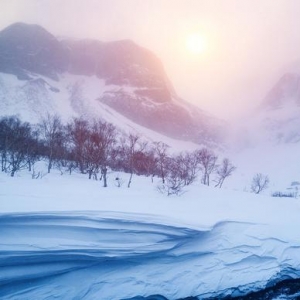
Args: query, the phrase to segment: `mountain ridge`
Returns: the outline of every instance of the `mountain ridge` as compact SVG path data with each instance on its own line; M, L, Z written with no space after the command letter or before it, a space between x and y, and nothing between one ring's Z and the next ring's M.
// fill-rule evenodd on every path
M161 61L150 51L129 40L111 42L107 43L95 40L59 40L41 26L22 23L15 23L0 32L0 72L3 78L4 74L12 74L18 78L11 90L17 90L6 95L2 88L2 102L10 106L8 97L13 98L18 98L14 103L16 112L18 113L17 102L27 101L35 102L35 109L38 113L39 107L43 111L48 104L53 106L53 112L55 112L54 98L59 98L56 102L69 100L69 104L73 102L71 98L77 98L77 106L82 108L81 113L89 118L97 116L93 110L102 116L97 106L101 103L122 115L133 122L172 138L203 144L207 143L220 144L225 122L211 116L191 104L187 104L179 98L165 72ZM98 81L93 88L97 93L87 88L89 79L94 81L95 77ZM93 108L88 112L82 109L88 105ZM74 78L70 80L62 86L64 78ZM74 77L83 78L84 84ZM49 103L45 105L42 98L46 99ZM73 86L78 86L76 95ZM25 86L32 86L26 92ZM7 109L2 105L3 113ZM56 110L58 114L63 113Z

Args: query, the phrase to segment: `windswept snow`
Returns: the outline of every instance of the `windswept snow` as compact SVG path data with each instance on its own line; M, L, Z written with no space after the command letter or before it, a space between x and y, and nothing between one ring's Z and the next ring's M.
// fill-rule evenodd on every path
M210 229L202 230L147 222L147 215L143 221L134 220L134 215L123 215L122 219L113 217L106 213L78 213L47 213L3 215L1 220L3 248L1 257L2 265L0 275L2 288L0 294L8 299L13 299L18 295L24 298L41 299L47 295L52 295L62 299L97 299L101 294L101 299L118 299L140 295L147 295L158 292L171 299L176 299L190 295L213 295L217 292L226 294L239 285L244 292L263 287L270 278L281 272L284 267L291 266L298 269L297 256L298 246L285 241L264 236L267 231L267 226L236 222L220 222Z
M0 173L0 224L1 228L0 237L0 297L7 299L95 299L108 300L160 294L170 299L201 295L200 298L220 295L244 293L262 288L271 280L275 281L283 276L300 277L300 242L298 230L300 223L300 203L298 199L274 198L223 189L215 189L196 184L180 197L167 197L155 191L157 182L152 183L150 178L136 176L130 189L125 184L119 188L114 185L115 175L127 180L127 174L110 174L109 188L102 188L101 182L88 180L85 176L77 174L70 175L50 174L40 179L32 180L29 173L24 172L14 179Z

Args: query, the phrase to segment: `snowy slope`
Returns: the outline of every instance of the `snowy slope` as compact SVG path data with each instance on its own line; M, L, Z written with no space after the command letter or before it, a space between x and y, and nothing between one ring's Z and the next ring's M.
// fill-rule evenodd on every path
M280 78L262 101L259 107L254 111L249 113L247 117L243 119L241 126L245 128L248 132L248 138L254 143L284 144L287 143L298 143L300 140L299 130L300 126L300 72L296 73L287 73Z
M114 120L120 116L125 121L159 133L170 138L193 142L199 144L207 144L214 145L222 143L222 134L225 129L225 122L221 121L198 108L181 100L177 95L165 72L162 64L158 58L148 50L143 48L128 40L105 43L95 40L59 40L40 26L17 23L6 28L0 32L0 116L7 114L18 114L26 116L29 121L37 120L45 112L55 113L66 119L71 116L82 116L86 118L101 118Z
M168 113L169 109L173 109L171 104L156 104L150 99L147 100L139 98L134 94L141 90L135 87L127 86L107 85L104 79L100 79L95 76L73 75L68 73L61 74L58 81L38 75L32 74L33 79L27 81L19 80L13 75L0 73L0 116L11 115L18 115L25 121L36 123L40 121L47 113L59 115L65 123L73 117L81 117L91 120L100 118L115 125L120 129L127 131L136 131L143 135L147 132L146 137L153 139L152 136L159 136L161 141L166 141L173 139L200 144L215 145L217 140L214 132L208 133L201 133L200 128L198 133L201 138L197 139L167 133L163 131L160 127L165 128L163 124L153 116L153 127L150 123L144 124L145 114L159 113L166 123L169 117L174 119L174 128L180 127L180 122L177 124L175 120L179 116L175 115L182 110L192 118L202 122L195 108L191 108L186 104L181 104L176 102L176 109L173 116ZM129 110L126 109L130 115L133 114L140 118L140 122L118 110L119 104L115 101L113 107L106 101L113 98L117 101L129 100L138 102L128 104ZM211 128L215 128L219 125L214 124L215 120L208 115L204 121L203 128L207 125ZM195 128L189 128L193 131L196 131L198 125L194 124Z
M132 188L128 189L125 184L120 189L114 185L115 175L128 179L126 174L110 174L109 188L103 189L98 181L91 181L79 174L68 175L50 174L34 181L26 171L14 179L0 173L0 183L2 187L0 193L1 223L0 242L1 254L0 297L7 299L100 299L125 299L139 295L144 296L159 294L171 299L198 295L201 299L211 296L238 295L263 288L267 285L283 279L300 277L300 242L298 228L300 221L300 203L298 199L285 199L210 188L196 184L180 197L166 197L156 191L156 182L152 184L150 178L134 177Z
M122 115L98 100L100 96L106 93L115 91L124 90L131 92L133 88L126 87L122 88L114 85L105 85L105 81L94 76L88 77L80 75L76 75L66 74L62 75L59 82L40 76L30 82L18 80L14 75L0 73L0 116L11 115L17 115L23 120L32 123L38 123L47 113L54 114L58 114L64 122L68 122L74 117L82 117L91 120L100 118L115 125L118 129L128 133L136 133L151 141L161 141L173 147L178 151L182 151L188 149L192 150L200 146L195 143L172 138L137 124Z

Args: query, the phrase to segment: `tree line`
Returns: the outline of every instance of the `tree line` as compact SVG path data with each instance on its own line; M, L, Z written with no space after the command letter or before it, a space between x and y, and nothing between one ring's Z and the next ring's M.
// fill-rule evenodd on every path
M235 167L226 157L219 162L218 156L210 149L204 148L190 152L184 152L174 155L169 154L169 146L162 142L149 142L144 140L137 134L126 134L117 129L114 125L101 120L88 121L82 118L75 118L65 125L58 116L48 114L36 125L21 121L17 116L9 116L0 118L0 141L1 171L8 173L13 177L15 173L23 169L27 169L32 172L36 162L42 160L46 161L48 174L54 167L71 174L75 170L87 175L89 179L101 179L104 187L108 186L107 178L108 170L124 172L129 174L128 187L132 185L133 175L144 175L152 178L157 177L161 178L161 183L158 188L162 192L169 195L181 193L183 187L190 185L199 177L203 185L213 185L221 188L225 179L233 173Z

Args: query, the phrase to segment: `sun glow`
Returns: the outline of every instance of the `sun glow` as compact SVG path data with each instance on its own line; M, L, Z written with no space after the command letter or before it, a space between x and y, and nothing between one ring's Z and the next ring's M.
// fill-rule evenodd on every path
M201 54L207 51L207 42L204 36L198 33L193 33L188 36L186 40L186 47L188 51L192 54Z

